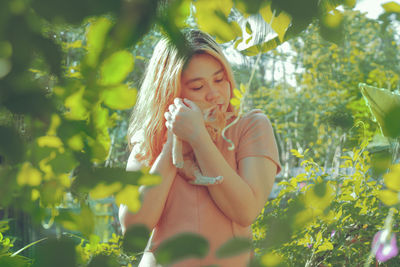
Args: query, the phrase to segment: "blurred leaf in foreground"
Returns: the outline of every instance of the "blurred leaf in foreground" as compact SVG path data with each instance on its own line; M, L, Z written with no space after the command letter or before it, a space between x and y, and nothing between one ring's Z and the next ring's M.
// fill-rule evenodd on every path
M360 84L359 86L364 97L372 113L375 117L381 129L383 134L388 137L395 138L400 136L400 95L393 93L388 90L382 88L378 88L364 84Z
M150 232L148 228L146 226L142 225L133 225L128 228L123 238L122 245L122 247L125 252L135 254L143 251L146 247L148 240L150 236Z
M133 69L134 63L133 55L127 51L122 50L114 53L106 59L105 59L100 68L101 77L100 82L103 85L109 85L118 84L122 82L126 77Z
M131 108L135 103L136 101L137 90L133 88L128 88L128 86L124 84L119 85L109 89L107 89L102 92L102 96L104 100L104 104L113 109L118 109L122 110Z
M26 267L31 266L30 260L29 259L18 256L15 256L4 255L0 256L0 266L5 267Z
M389 2L382 4L383 9L384 7L385 12L391 13L390 12L400 13L400 4L393 1L391 2Z
M36 254L34 256L34 262L33 267L72 267L77 266L76 261L76 254L75 245L72 240L66 239L60 238L62 239L50 239L43 242L37 246Z
M216 256L219 258L224 258L229 257L250 251L252 247L252 242L250 239L246 238L233 238L227 242L222 245L216 252Z
M384 176L384 181L387 188L386 190L380 190L378 194L379 199L385 204L389 206L395 205L400 202L399 194L400 190L400 164L397 164L392 166L390 172L386 173Z
M14 164L21 161L23 159L24 149L23 142L18 133L13 129L8 127L0 126L0 155L5 162L5 163L9 163Z
M59 216L56 219L63 227L69 230L74 231L78 231L82 233L86 238L90 237L94 230L95 220L94 215L91 209L85 204L81 209L80 214L73 212L61 212Z
M93 257L87 267L119 267L120 265L114 257L106 255L97 255Z
M206 256L209 250L209 245L207 240L203 237L199 235L191 233L183 233L185 234L176 235L165 241L160 245L156 251L155 256L158 263L164 265L168 265L186 258L194 257L195 258L202 258Z

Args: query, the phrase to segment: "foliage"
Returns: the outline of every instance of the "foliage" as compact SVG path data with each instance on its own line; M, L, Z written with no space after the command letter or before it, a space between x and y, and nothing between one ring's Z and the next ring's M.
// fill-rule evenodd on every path
M276 49L267 53L262 59L259 66L258 82L253 83L246 100L249 106L262 109L269 116L274 127L282 161L286 164L283 170L283 175L288 178L290 170L298 166L298 162L295 158L291 157L290 150L294 149L304 151L309 148L315 161L320 163L324 168L339 168L338 162L343 148L352 149L360 140L369 139L380 133L379 128L371 115L357 85L362 81L370 85L385 84L390 79L391 90L400 87L396 73L400 71L395 64L390 63L393 58L399 58L397 41L387 42L397 38L394 30L394 26L389 24L384 28L380 22L366 18L363 14L357 11L345 9L342 14L344 39L341 44L330 43L320 37L318 25L312 24L305 32L287 42L296 53L291 55L290 50ZM285 68L288 64L295 68L294 81L289 81ZM279 71L278 66L284 75L278 82L274 80L274 72ZM387 51L391 51L390 58Z
M297 113L301 105L319 109L333 97L338 97L325 115L334 121L344 122L335 116L342 109L341 100L355 119L368 120L367 110L357 99L350 98L356 94L354 85L367 78L368 83L378 86L386 85L391 91L398 86L398 71L390 68L397 63L396 44L389 14L399 14L396 5L385 5L386 13L382 20L380 43L368 43L368 53L363 55L361 47L352 50L351 55L344 48L347 44L343 34L347 22L361 18L356 15L346 16L335 7L343 3L351 7L355 1L313 0L300 2L291 0L249 1L210 1L204 0L194 1L193 11L189 0L161 1L67 1L55 0L15 1L7 0L0 3L0 181L0 208L22 210L47 229L56 228L56 239L52 234L44 241L36 244L32 260L11 253L12 240L4 235L6 228L0 231L0 262L2 266L61 266L108 266L131 265L143 247L143 241L149 234L143 230L127 234L124 243L134 245L133 256L121 251L121 237L115 234L106 242L96 234L96 216L90 204L91 199L98 200L113 195L117 204L125 203L133 213L140 208L138 186L158 184L160 178L148 174L147 170L127 173L118 159L123 159L121 134L115 127L126 127L127 110L135 104L137 85L130 79L138 79L147 54L141 51L130 52L141 43L146 43L145 34L155 25L181 49L185 49L179 29L185 27L188 15L195 20L199 28L215 36L218 41L235 43L247 56L264 53L297 36L311 24L318 25L318 30L311 28L304 34L319 35L337 44L320 47L324 41L318 37L307 39L311 43L297 46L298 52L314 56L303 58L304 76L300 77L304 96L297 90L284 84L278 86L293 96L292 102L301 104L294 109L287 105L269 107L262 102L258 103L285 119L284 123L273 124L280 135L283 128L303 128L303 139L297 147L301 156L306 146L314 147L306 137L308 128L321 125L323 116L307 111L305 123L299 122ZM283 188L278 198L265 207L272 213L265 213L255 226L256 242L263 265L275 265L282 261L302 261L301 253L309 254L310 264L324 260L331 262L343 255L349 260L355 257L355 250L365 252L365 239L382 224L383 213L364 210L367 204L377 209L376 192L379 182L367 180L368 155L363 152L365 145L360 149L348 152L345 169L354 167L356 171L350 174L338 174L330 181L322 168L309 158L295 161L302 162L308 172L282 184ZM208 246L200 236L179 236L167 242L158 260L168 263L188 255L204 256ZM221 257L250 248L248 242L241 240L231 240L218 251ZM327 142L331 135L329 126L319 126L318 131L307 136L332 147L334 142ZM266 40L262 25L269 23L277 36ZM334 76L323 77L324 63L333 61L331 72ZM323 146L310 150L317 159L324 156ZM337 231L338 240L330 240L325 233L333 229ZM383 58L374 65L357 64L356 57L362 58L364 63ZM300 182L309 182L300 193L295 187ZM245 90L234 90L239 103ZM354 245L344 248L348 238L355 238ZM246 20L245 27L237 23L238 18ZM304 248L305 242L311 242L311 251ZM77 235L61 236L66 230ZM359 34L358 38L372 38L367 34ZM328 90L329 86L338 89L335 94ZM346 121L344 128L348 129L353 122ZM341 198L333 200L338 192L342 192ZM342 132L336 131L333 136L339 138ZM65 205L72 196L73 200L71 206ZM295 138L299 137L299 131L292 131ZM269 100L274 96L260 93ZM372 22L366 29L376 29ZM384 48L375 54L377 46ZM189 249L182 251L182 244ZM295 146L288 146L287 152ZM375 125L369 121L365 125Z
M7 266L12 267L10 266L21 267L28 266L31 264L32 260L23 256L19 255L17 254L19 253L12 253L11 248L14 246L13 241L11 238L3 235L2 232L5 232L6 229L8 229L8 222L6 221L0 221L1 228L0 235L0 266Z
M381 204L378 198L382 184L371 177L369 153L365 149L367 144L363 143L360 148L347 151L342 158L343 162L341 166L339 175L335 177L318 165L308 156L293 152L301 161L301 165L305 166L306 171L287 181L279 182L281 189L278 197L267 204L262 215L253 226L258 250L261 255L266 251L273 251L281 257L283 262L289 266L350 266L361 266L366 262L367 258L361 255L368 255L370 250L372 237L382 227L389 208ZM387 262L390 266L398 264L398 259ZM398 211L396 208L395 214L397 218Z

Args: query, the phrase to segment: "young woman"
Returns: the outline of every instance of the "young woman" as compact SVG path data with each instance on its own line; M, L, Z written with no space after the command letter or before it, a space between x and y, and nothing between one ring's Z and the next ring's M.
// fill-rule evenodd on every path
M197 30L192 30L184 33L187 44L191 51L190 55L182 55L167 39L162 39L156 46L146 72L132 116L129 131L132 148L127 165L127 171L137 170L144 166L151 167L151 172L160 174L163 180L159 185L141 190L143 197L141 210L135 214L129 213L123 205L120 209L120 220L123 231L132 224L144 224L150 229L154 229L152 237L139 266L157 266L153 254L161 242L179 233L190 232L200 234L209 241L210 250L206 258L183 260L173 266L203 266L215 264L219 266L245 266L250 258L250 253L244 253L228 259L218 259L215 255L216 250L223 244L234 237L244 237L251 238L251 225L264 207L273 185L275 177L280 168L277 148L272 128L268 118L261 111L254 110L245 115L226 131L226 137L233 141L235 146L234 150L228 150L230 144L220 137L213 141L207 131L201 110L195 103L206 102L215 105L222 112L235 112L230 103L235 83L231 69L219 46L210 36ZM172 133L186 143L186 149L192 149L202 174L209 177L223 176L223 182L217 185L203 186L189 184L190 178L180 176L172 163ZM232 117L228 122L234 121Z

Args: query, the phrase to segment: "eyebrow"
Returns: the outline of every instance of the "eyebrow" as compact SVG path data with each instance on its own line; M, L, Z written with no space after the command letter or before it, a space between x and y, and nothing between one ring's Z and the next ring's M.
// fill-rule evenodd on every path
M190 83L198 80L202 80L204 78L198 77L200 78L194 78L189 80L184 84L188 84ZM214 76L224 71L224 68L222 68L216 71L216 72L211 75Z

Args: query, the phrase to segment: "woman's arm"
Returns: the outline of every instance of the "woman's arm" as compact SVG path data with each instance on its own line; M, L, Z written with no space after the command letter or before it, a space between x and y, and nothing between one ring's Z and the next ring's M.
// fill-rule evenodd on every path
M221 175L225 178L222 184L210 186L208 188L212 198L216 204L223 212L227 216L237 223L243 226L251 225L260 213L266 202L273 186L277 169L277 165L267 158L263 157L246 157L239 161L239 174L236 173L226 161L211 139L207 132L203 132L196 141L191 144L195 154L198 163L203 175L214 177Z
M119 215L123 233L124 233L129 226L133 224L145 224L150 230L154 228L158 221L161 215L170 189L174 178L176 174L176 169L172 164L172 140L169 133L167 141L164 146L162 151L155 161L150 171L151 174L157 174L161 175L162 179L161 183L155 186L149 187L142 186L139 190L141 194L142 201L140 210L135 214L128 212L127 207L120 207ZM132 152L129 158L126 170L129 171L135 171L140 170L140 165L136 160Z
M276 164L272 161L265 157L260 157L246 156L239 160L239 174L230 166L213 142L205 127L201 111L192 101L185 99L183 103L181 99L177 98L165 114L167 128L173 132L183 140L189 143L193 149L197 161L203 175L211 177L223 176L224 180L222 184L209 186L209 191L214 201L224 214L237 223L244 226L250 225L256 218L264 206L267 200L273 184L277 170ZM272 128L268 127L264 127L250 128L261 132L266 130L270 136L273 136ZM256 142L253 141L253 146Z

